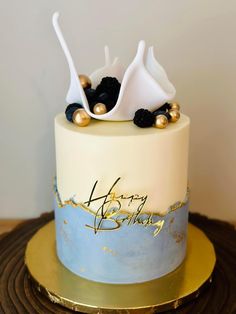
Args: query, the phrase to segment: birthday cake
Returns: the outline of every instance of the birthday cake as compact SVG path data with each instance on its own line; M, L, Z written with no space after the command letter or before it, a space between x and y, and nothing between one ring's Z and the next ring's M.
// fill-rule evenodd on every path
M187 180L189 131L190 121L188 117L180 112L180 106L171 100L175 97L175 89L168 79L165 71L155 59L153 48L146 49L145 41L140 41L135 57L126 70L117 60L111 61L109 49L105 46L105 65L89 75L78 74L58 23L58 13L53 15L53 25L69 65L71 83L66 99L67 103L65 113L58 114L55 119L56 164L57 170L54 188L55 192L55 212L57 256L63 265L73 273L90 280L107 283L120 284L138 283L159 278L175 270L183 261L186 255L187 228L188 222L188 191Z

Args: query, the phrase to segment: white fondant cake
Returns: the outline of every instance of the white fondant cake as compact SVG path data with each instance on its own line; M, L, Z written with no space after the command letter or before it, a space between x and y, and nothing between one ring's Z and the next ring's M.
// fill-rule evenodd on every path
M188 166L189 117L179 113L179 105L175 103L166 103L175 96L175 89L161 65L156 61L152 47L146 50L145 41L140 41L135 57L125 71L116 58L112 63L108 47L105 47L105 66L95 71L88 78L85 74L78 76L74 63L58 23L59 13L53 15L53 25L69 66L70 76L70 85L66 99L69 103L64 114L56 115L55 123L57 177L55 183L55 211L57 256L66 268L78 275L91 280L113 284L136 283L151 280L165 275L176 269L182 262L186 254L188 214L187 170Z
M176 269L184 259L186 252L186 245L188 213L187 204L187 183L189 118L183 114L177 123L169 125L165 130L158 130L154 128L140 129L131 122L110 122L93 120L87 128L79 128L66 120L64 114L59 114L55 120L57 172L56 199L55 205L57 240L57 251L60 261L69 269L78 275L92 280L109 283L128 283L141 282L154 279L164 275Z

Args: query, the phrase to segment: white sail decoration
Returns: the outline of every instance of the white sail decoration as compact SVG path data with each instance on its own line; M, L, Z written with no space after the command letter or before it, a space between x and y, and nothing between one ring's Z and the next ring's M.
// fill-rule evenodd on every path
M165 92L167 96L167 97L171 97L166 101L173 99L173 96L174 98L176 92L175 88L172 84L168 79L167 75L164 69L156 60L154 54L154 49L153 47L149 47L147 54L146 62L145 65L151 76L156 80Z
M174 87L168 79L166 72L156 60L154 56L153 48L151 46L148 50L146 59L144 64L145 45L145 41L140 41L138 47L136 55L134 59L125 72L117 57L112 63L110 57L109 48L105 46L105 66L97 70L90 75L93 89L98 85L103 77L107 76L116 77L121 84L119 96L116 104L112 110L102 115L96 115L90 111L89 105L86 96L78 78L78 73L75 68L74 63L58 23L59 14L56 12L53 16L53 25L59 41L61 45L68 63L70 72L70 86L65 100L69 103L78 103L82 104L87 113L92 117L96 119L104 120L121 121L132 120L136 111L141 108L149 109L151 111L156 109L166 102L174 98L176 92Z
M58 23L59 13L55 12L52 19L53 26L64 53L67 60L70 72L70 86L66 97L66 101L69 103L81 103L83 102L83 98L86 98L82 87L79 81L78 75L74 65L74 63L69 50L65 41ZM84 97L81 97L82 94L84 94Z
M115 58L112 64L111 61L110 54L108 46L106 46L104 47L105 55L105 66L95 71L89 76L92 82L93 89L94 87L95 89L100 82L101 82L102 78L107 77L105 76L116 77L119 82L121 82L123 78L125 71L124 67L120 64L119 59L117 58Z

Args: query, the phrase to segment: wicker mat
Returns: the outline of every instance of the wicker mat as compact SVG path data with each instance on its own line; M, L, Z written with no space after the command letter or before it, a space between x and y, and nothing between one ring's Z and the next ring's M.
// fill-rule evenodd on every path
M0 313L14 314L15 313L29 314L40 313L44 314L57 313L75 313L58 305L52 303L37 291L29 279L26 268L24 264L24 252L28 241L36 231L46 223L53 219L53 213L47 213L36 219L33 219L17 226L12 232L0 235ZM236 231L233 225L220 221L209 219L198 214L190 214L190 221L205 232L216 248L217 262L213 277L213 283L196 299L180 307L176 310L165 312L171 314L190 314L199 313L210 314L236 314Z

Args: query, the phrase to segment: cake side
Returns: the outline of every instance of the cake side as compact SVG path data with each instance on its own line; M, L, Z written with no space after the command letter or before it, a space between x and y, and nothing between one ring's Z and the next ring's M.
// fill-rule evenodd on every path
M56 153L57 165L57 179L55 183L55 210L57 245L57 253L60 260L67 268L76 274L91 280L109 283L135 283L155 279L167 274L177 268L184 259L186 252L188 213L187 180L187 170L189 126L190 122L188 116L182 115L178 123L171 125L164 130L158 130L151 128L140 131L132 122L118 122L92 121L88 128L78 128L67 121L61 113L55 120Z
M121 214L104 219L99 216L95 217L81 207L69 205L63 207L59 207L55 199L55 210L57 255L64 266L77 275L93 281L115 284L129 284L143 282L159 278L175 270L184 260L186 253L187 236L188 214L188 204L170 212L163 217L156 215L149 215L141 214L132 218Z

